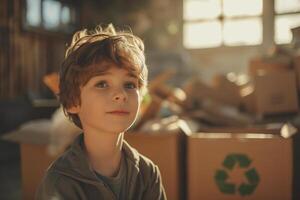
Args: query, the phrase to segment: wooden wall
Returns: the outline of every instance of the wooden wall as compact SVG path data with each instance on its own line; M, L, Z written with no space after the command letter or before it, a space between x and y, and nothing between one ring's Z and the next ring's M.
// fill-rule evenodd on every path
M47 34L23 30L21 22L22 18L22 0L0 0L0 77L0 99L9 99L26 93L30 90L38 93L46 89L42 82L42 77L49 72L56 71L63 58L64 47L67 39L63 36L45 35Z
M5 89L3 88L8 88L8 69L9 61L8 57L9 53L9 39L8 18L8 4L7 0L0 0L0 49L0 96L3 96L4 94Z
M0 99L14 98L28 92L29 90L38 92L47 90L42 81L42 77L46 74L53 71L57 71L61 62L62 62L66 43L71 39L71 35L53 35L23 30L21 21L22 19L22 11L24 0L0 0L0 95ZM148 0L144 1L134 0L127 1L91 0L81 1L80 12L80 24L79 28L92 28L99 24L105 24L112 23L118 27L123 28L127 25L131 27L134 33L142 37L146 45L146 50L153 51L166 51L181 49L181 19L180 0ZM176 31L170 32L168 27L172 25L177 27ZM150 24L143 29L139 28L146 23ZM164 13L163 17L159 17L160 13Z

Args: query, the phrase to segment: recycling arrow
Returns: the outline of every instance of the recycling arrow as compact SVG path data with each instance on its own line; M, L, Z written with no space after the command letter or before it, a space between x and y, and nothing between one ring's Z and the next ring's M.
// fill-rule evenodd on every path
M253 168L247 169L251 166L251 162L252 162L247 155L243 154L235 154L233 153L226 156L222 164L223 168L224 169L218 169L215 174L214 178L217 185L220 191L225 194L234 194L238 193L242 196L251 195L255 190L260 180L259 175L256 170L257 169ZM232 171L237 164L240 168L246 168L244 175L247 181L246 183L242 183L239 185L237 185L228 181L229 177L230 171Z

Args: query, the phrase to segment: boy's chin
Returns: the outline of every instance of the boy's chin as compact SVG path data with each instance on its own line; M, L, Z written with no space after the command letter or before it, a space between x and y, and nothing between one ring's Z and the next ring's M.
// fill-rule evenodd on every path
M119 127L121 128L117 127L113 127L115 128L111 128L106 131L107 132L114 134L118 134L124 132L125 132L131 127Z

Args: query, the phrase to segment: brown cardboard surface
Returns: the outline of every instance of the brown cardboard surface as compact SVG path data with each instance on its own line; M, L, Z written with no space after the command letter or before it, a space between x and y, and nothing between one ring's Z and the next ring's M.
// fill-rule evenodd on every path
M300 90L300 57L299 55L295 57L294 56L293 62L293 66L296 73L297 84L297 88L299 92Z
M43 177L46 171L46 170L50 164L55 158L48 155L46 147L46 145L36 144L31 144L21 143L20 147L21 153L21 173L22 195L22 199L25 200L33 200L34 198L35 192Z
M245 134L239 137L235 134L236 138L231 134L225 134L219 135L206 133L204 134L196 134L188 138L188 162L187 166L188 172L188 199L192 200L196 199L215 200L238 200L242 199L253 200L290 200L292 192L292 139L283 139L279 137L270 137L270 135L262 135L258 137L247 138ZM222 164L227 155L233 154L231 153L247 155L251 161L250 166L244 169L237 167L232 170L225 169L229 176L228 181L239 185L243 182L247 182L244 175L244 171L252 168L256 169L260 179L253 193L249 195L243 196L237 192L236 194L225 194L220 191L215 180L216 171L225 167Z
M135 148L142 154L151 159L154 163L158 165L161 173L162 179L168 199L176 200L183 199L184 193L183 187L185 187L183 177L183 146L183 142L184 136L180 133L169 133L149 134L133 133L125 134L125 139L129 144Z
M241 97L239 93L239 86L235 83L231 81L224 75L215 75L213 78L212 83L212 87L216 90L216 94L218 98L221 102L227 103L234 106L239 106L241 103Z
M283 72L287 70L290 70L291 66L290 65L290 60L286 58L280 61L280 59L273 59L273 60L269 58L270 59L258 58L254 58L249 61L249 68L248 66L249 74L251 75L255 75L260 72L258 71L275 72Z
M291 71L279 72L267 73L263 75L254 76L255 91L254 93L255 97L256 111L259 114L270 114L281 113L298 112L298 101L296 85L296 79L294 71L290 70Z
M247 127L218 127L202 128L198 131L200 132L211 133L234 133L241 134L245 133L262 134L271 134L280 136L281 132L280 132L284 125L287 125L284 123L268 123L270 124L256 125L251 125Z

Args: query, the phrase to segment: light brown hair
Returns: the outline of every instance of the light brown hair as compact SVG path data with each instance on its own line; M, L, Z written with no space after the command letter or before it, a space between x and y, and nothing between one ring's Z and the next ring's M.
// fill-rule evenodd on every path
M59 94L59 99L63 107L65 114L69 116L72 121L79 127L82 128L80 120L77 114L68 113L67 109L73 106L80 105L80 87L85 85L89 79L96 75L95 72L108 70L105 64L100 70L99 67L103 63L112 63L121 68L123 68L134 74L138 77L139 89L142 97L146 93L148 72L145 62L144 49L144 45L141 39L130 32L119 31L117 32L111 24L104 28L97 26L92 32L85 29L77 32L73 36L72 42L68 48L67 47L65 58L60 69Z

